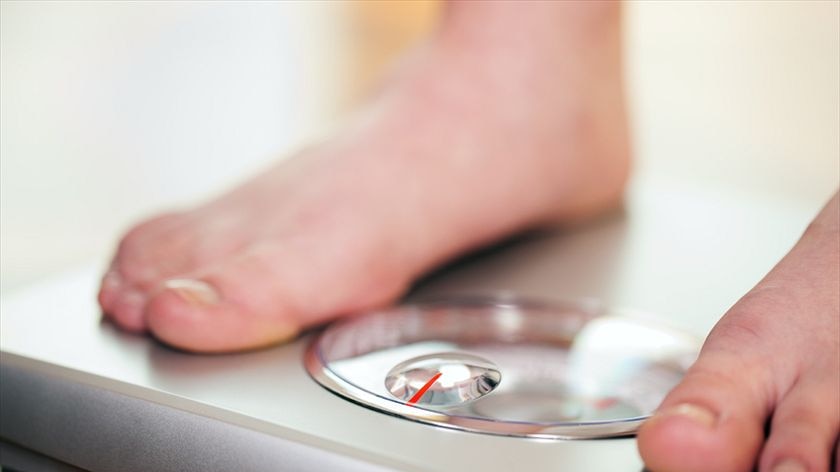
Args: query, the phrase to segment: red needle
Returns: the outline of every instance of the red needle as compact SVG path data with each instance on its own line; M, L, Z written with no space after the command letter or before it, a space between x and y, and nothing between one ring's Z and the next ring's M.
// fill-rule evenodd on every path
M439 372L434 375L431 379L424 384L406 404L413 404L420 400L422 397L428 390L436 381L443 374Z

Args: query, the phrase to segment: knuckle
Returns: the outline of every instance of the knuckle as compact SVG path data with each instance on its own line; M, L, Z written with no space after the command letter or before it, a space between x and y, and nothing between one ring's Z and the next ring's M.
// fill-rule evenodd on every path
M797 300L781 287L756 287L736 303L717 324L710 334L707 342L711 347L739 353L750 352L766 357L764 363L773 358L771 354L779 349L774 343L790 338L788 334L780 330L798 326L795 317L801 309Z
M772 336L768 336L769 332L768 319L759 311L730 311L713 328L704 344L703 351L708 352L723 352L732 354L727 362L741 364L742 367L749 367L753 364L758 363L766 364L769 360L766 355L770 349L767 345Z
M769 412L777 396L775 384L769 369L759 356L740 356L725 352L714 351L703 354L689 370L681 384L674 391L682 390L680 396L690 397L694 396L706 399L720 405L735 402L758 412Z
M125 251L129 253L142 247L144 241L148 239L153 234L158 233L160 229L170 226L170 223L180 218L180 214L176 213L168 213L153 218L142 221L128 229L120 242L118 251Z
M118 245L117 254L119 260L137 253L141 247L140 240L141 239L136 230L131 230L123 236Z
M752 363L744 359L727 357L726 359L716 356L710 357L706 355L706 359L702 359L692 366L688 373L694 381L709 385L715 385L719 387L733 387L739 385L745 376L752 377L752 373L757 370Z

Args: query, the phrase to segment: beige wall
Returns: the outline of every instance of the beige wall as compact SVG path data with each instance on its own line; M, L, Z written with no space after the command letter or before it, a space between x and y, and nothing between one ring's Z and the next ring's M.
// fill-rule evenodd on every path
M662 2L634 2L627 10L627 40L628 85L632 100L637 153L643 169L678 175L710 184L723 183L755 191L770 192L793 198L824 200L840 181L840 2L777 1L707 2Z

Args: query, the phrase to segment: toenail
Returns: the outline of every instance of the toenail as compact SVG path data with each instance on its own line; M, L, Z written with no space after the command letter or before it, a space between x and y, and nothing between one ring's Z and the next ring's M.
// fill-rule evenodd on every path
M203 281L192 279L171 279L163 283L165 288L173 290L189 303L200 306L214 305L218 303L220 298L216 290L210 285Z
M806 472L807 468L799 461L795 459L788 459L782 461L778 463L772 468L772 472Z
M102 285L103 289L111 290L115 290L119 288L122 283L121 277L117 272L112 270L106 273L102 280Z
M98 299L103 309L109 311L113 309L113 306L119 294L122 284L121 277L114 271L110 271L103 277L98 295Z
M683 403L658 411L653 418L658 419L662 419L676 416L688 419L697 424L710 428L714 427L717 421L717 415L707 408L687 403Z

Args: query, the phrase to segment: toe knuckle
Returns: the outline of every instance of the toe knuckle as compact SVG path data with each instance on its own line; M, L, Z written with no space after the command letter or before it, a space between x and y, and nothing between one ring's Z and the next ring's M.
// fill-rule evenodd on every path
M119 274L123 277L130 283L135 282L142 272L143 260L143 256L144 252L141 246L137 242L122 240L117 253L115 264Z
M773 339L768 334L768 329L766 320L752 313L739 313L735 316L731 313L718 323L709 335L703 347L703 353L708 357L717 357L721 359L715 363L699 364L713 366L721 375L737 377L746 374L754 374L770 368L777 358L773 353L772 343L768 343L768 339Z
M724 352L707 352L690 368L685 379L682 384L684 390L683 394L689 394L709 399L722 404L727 402L736 401L759 411L768 411L776 396L776 389L772 374L759 357L734 355Z
M119 260L132 257L143 251L143 242L146 238L147 231L142 224L141 224L128 230L119 242L117 250L117 256Z
M741 379L745 376L752 377L751 373L756 370L750 364L741 359L728 358L722 362L715 358L711 358L706 357L705 362L701 361L696 363L689 371L691 378L698 382L709 385L714 385L720 387L729 387L738 385Z
M168 213L138 223L127 230L120 242L119 250L130 252L142 246L143 242L153 235L158 233L162 228L169 227L171 222L182 217L178 214L174 213Z
M748 348L752 352L762 355L769 355L776 347L769 345L768 340L785 338L785 333L780 332L780 328L787 325L779 319L796 312L795 301L777 290L754 290L741 299L716 325L709 336L707 344L715 348L740 352L744 352Z
M135 283L141 282L153 276L155 267L168 263L184 251L177 250L186 246L184 235L180 232L158 227L161 223L161 217L141 223L132 228L123 236L118 245L114 264L120 274L130 282ZM165 216L164 218L172 218L172 216Z

